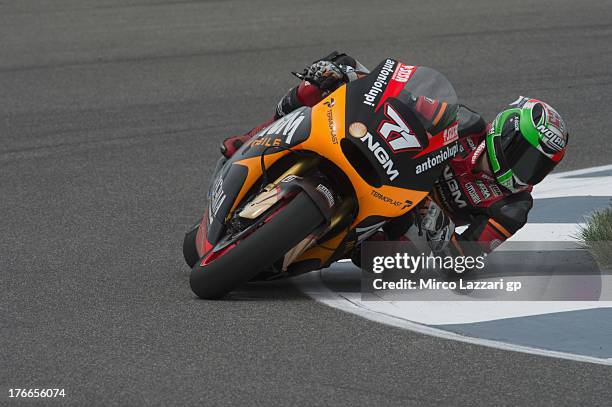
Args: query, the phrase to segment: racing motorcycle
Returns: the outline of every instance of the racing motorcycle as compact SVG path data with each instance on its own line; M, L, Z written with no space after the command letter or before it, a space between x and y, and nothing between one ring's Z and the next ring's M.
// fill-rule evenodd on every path
M183 246L184 259L191 268L190 285L196 296L216 300L247 281L265 280L294 275L326 267L338 260L346 257L363 241L388 222L409 213L427 196L443 170L444 163L459 152L457 120L433 134L435 120L426 120L417 112L414 102L419 99L440 109L456 106L456 94L450 82L440 73L431 68L407 65L389 57L362 78L341 86L313 107L302 107L274 122L242 146L215 174L208 195L208 203L203 216L185 235Z

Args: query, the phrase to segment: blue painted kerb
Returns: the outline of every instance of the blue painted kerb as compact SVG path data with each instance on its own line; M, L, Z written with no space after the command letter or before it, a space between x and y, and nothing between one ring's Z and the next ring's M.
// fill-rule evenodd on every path
M543 315L520 317L475 323L463 324L436 325L432 327L446 330L468 336L527 346L536 348L606 359L612 358L612 308L598 308L586 310L569 311Z

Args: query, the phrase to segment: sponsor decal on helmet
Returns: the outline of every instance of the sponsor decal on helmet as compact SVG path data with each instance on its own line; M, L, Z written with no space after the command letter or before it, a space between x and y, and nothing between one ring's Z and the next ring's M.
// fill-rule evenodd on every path
M395 65L395 61L388 58L385 62L372 86L368 92L364 94L363 104L374 107L376 106L375 102L384 89L386 84L389 77L393 72L393 69Z
M550 154L561 151L565 148L566 144L566 140L564 135L558 129L554 127L548 127L542 124L537 127L540 137L541 144L545 151Z
M542 103L546 115L548 124L558 129L561 133L565 133L566 129L565 128L565 123L558 112L554 109L546 104Z
M547 154L554 154L564 150L567 142L567 135L565 123L558 112L546 103L540 102L542 106L546 121L543 123L537 126L540 142L543 152Z

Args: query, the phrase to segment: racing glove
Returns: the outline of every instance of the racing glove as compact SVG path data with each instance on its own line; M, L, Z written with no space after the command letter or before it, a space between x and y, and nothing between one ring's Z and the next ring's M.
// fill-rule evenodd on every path
M308 67L301 73L293 73L299 78L309 82L325 92L331 92L341 84L358 78L357 74L355 70L352 66L339 64L335 62L327 60L320 60Z
M433 199L426 198L426 200L419 209L421 216L421 228L425 233L427 241L433 253L438 254L444 253L448 250L448 246L454 233L455 227L454 223L436 203Z
M341 83L345 81L345 75L339 66L330 61L319 61L306 68L305 79L307 80L324 91L329 91L336 88Z

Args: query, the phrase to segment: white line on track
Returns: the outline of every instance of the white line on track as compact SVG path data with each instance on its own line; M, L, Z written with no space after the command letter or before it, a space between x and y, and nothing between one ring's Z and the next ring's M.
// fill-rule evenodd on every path
M294 280L298 288L315 300L327 305L374 321L424 334L446 339L481 345L499 349L605 365L612 365L612 359L599 358L531 347L493 340L467 336L430 326L435 319L428 318L427 325L406 318L410 313L401 312L400 308L413 307L417 305L413 302L408 302L404 305L392 304L385 308L373 309L359 300L359 295L332 291L322 282L320 270L299 277ZM588 174L612 171L612 165L602 166L560 173L551 174L543 184L537 186L534 192L534 198L538 199L573 196L583 196L612 195L612 176L597 177L589 177ZM539 240L549 241L562 240L571 240L577 231L578 224L556 224L543 223L539 224L528 224L523 231L515 236L515 240L533 240L534 236ZM528 302L528 306L532 310L524 315L536 315L580 309L589 309L601 307L611 307L612 303L557 302L556 306L549 303ZM515 315L506 315L501 311L499 317L506 318L521 316L522 312ZM479 320L487 320L498 319L484 317ZM462 302L464 307L469 306L466 302ZM569 178L567 177L582 176L579 178Z
M423 334L445 339L458 341L510 351L520 352L537 355L612 366L612 358L605 359L541 349L497 341L466 336L403 319L396 316L371 310L332 291L321 283L320 272L316 271L296 278L297 287L303 292L318 302L364 318L373 321Z

